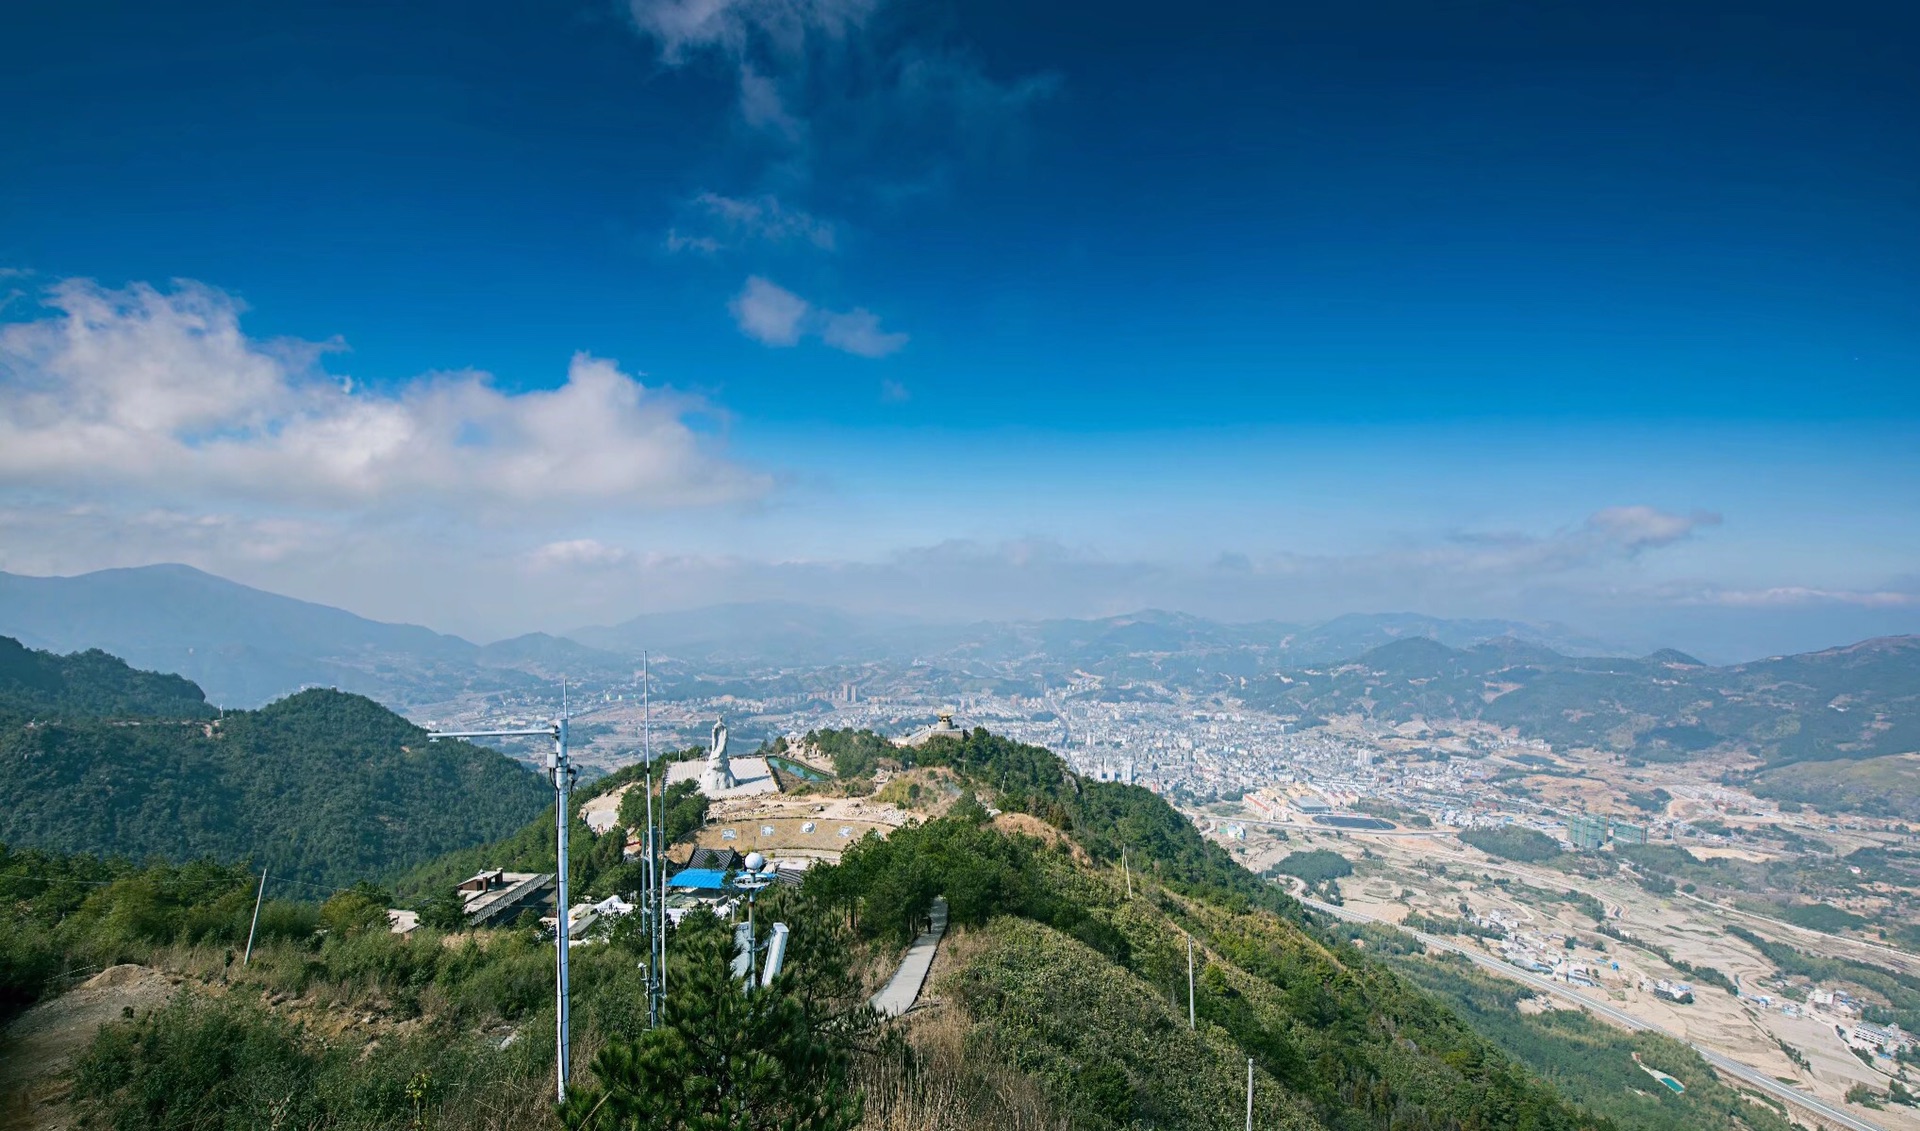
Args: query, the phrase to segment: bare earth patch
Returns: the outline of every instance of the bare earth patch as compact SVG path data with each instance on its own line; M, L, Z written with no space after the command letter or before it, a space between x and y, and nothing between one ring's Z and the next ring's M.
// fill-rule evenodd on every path
M163 1006L174 994L180 982L145 966L126 964L108 968L70 992L36 1005L9 1025L0 1040L0 1131L65 1128L72 1118L65 1104L68 1088L61 1076L104 1024L131 1014L137 1016Z

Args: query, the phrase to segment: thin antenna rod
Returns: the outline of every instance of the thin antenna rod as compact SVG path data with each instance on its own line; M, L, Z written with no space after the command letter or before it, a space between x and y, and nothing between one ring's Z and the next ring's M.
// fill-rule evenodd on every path
M568 757L568 721L563 709L560 719L544 728L429 732L427 740L544 736L553 739L554 748L547 760L548 772L556 794L557 887L556 972L557 1040L556 1089L559 1100L564 1103L569 1064L569 981L568 944L570 933L568 910L568 801L574 781L574 772ZM563 708L565 703L565 689L563 683Z
M1195 1002L1194 962L1194 950L1192 938L1190 934L1187 939L1188 963L1189 1003L1189 1020L1190 1030L1196 1029Z
M1249 1056L1248 1061L1247 1090L1246 1121L1246 1131L1252 1131L1253 1127L1254 1068L1254 1059Z
M1127 898L1131 901L1133 894L1130 872L1130 868L1128 862L1127 851L1123 845L1123 873L1126 882Z
M569 998L569 951L570 947L568 805L573 775L568 756L568 721L564 712L553 728L554 749L552 778L556 793L557 857L556 999L557 1015L556 1022L557 1040L556 1089L558 1101L564 1104L569 1073L570 1021Z
M666 811L665 798L667 774L663 772L661 779L661 800L657 826L653 820L650 799L648 840L650 854L653 860L653 893L656 911L651 942L654 959L655 983L652 989L657 1011L663 1012L667 973L666 964L666 871L664 825ZM650 650L643 650L643 759L652 766L650 687Z
M648 890L644 901L649 907L648 929L649 937L649 949L647 989L649 1002L649 1028L658 1028L659 1017L657 951L658 921L664 910L656 896L652 787L652 768L649 762L645 782L647 831L644 839L645 865L643 871Z
M264 891L267 883L268 869L264 864L251 923L242 966L250 965L250 958L254 943L261 906L264 896Z

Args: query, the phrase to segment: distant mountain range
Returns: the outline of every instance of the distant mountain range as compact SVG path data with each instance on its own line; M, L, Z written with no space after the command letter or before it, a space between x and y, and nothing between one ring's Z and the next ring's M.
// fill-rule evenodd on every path
M1773 765L1880 758L1920 751L1920 637L1893 637L1817 652L1715 668L1673 649L1628 659L1564 626L1391 614L1345 616L1317 625L1224 623L1160 610L1097 619L939 625L789 604L746 604L649 616L560 636L535 633L483 646L416 626L388 624L243 586L182 566L154 566L56 579L0 575L0 633L58 653L100 648L143 668L181 673L186 679L146 675L87 708L99 712L189 694L228 708L257 706L310 686L358 692L404 711L470 692L549 691L562 674L588 686L630 681L642 650L652 652L658 697L804 694L844 680L873 680L937 694L953 689L1030 691L1082 672L1103 677L1099 697L1137 698L1228 692L1256 706L1306 719L1355 714L1386 722L1483 720L1565 747L1590 747L1648 760L1675 760L1731 748L1752 750ZM112 686L110 656L62 660L93 672L95 690ZM15 663L15 691L45 674L45 661ZM168 712L193 716L183 700ZM0 678L0 707L11 692Z
M1392 723L1426 721L1438 727L1458 718L1488 721L1561 746L1597 748L1651 761L1683 760L1724 747L1751 750L1772 765L1814 761L1866 759L1920 750L1920 636L1879 638L1840 648L1715 668L1677 651L1664 650L1640 659L1572 656L1507 636L1457 650L1429 638L1408 638L1368 651L1351 660L1263 676L1244 689L1244 699L1272 710L1309 716L1356 715Z
M536 689L566 675L585 681L629 679L641 652L713 673L867 663L1018 664L1061 670L1107 666L1127 657L1181 658L1174 666L1247 677L1283 664L1324 662L1413 635L1461 645L1505 635L1576 654L1604 653L1607 645L1561 626L1490 620L1448 620L1409 614L1353 615L1312 626L1282 623L1226 624L1184 614L1153 611L1097 619L933 624L900 617L865 616L803 604L760 602L641 616L613 626L580 628L564 636L535 633L484 645L416 626L371 620L340 609L266 592L181 565L155 565L59 578L0 574L0 631L34 648L66 653L99 647L141 668L178 673L197 683L217 706L253 707L308 686L358 692L401 708L444 701L462 693Z
M251 588L180 564L100 571L71 577L33 577L0 573L0 631L34 648L64 653L99 647L141 668L178 673L197 683L214 703L229 707L254 707L306 687L327 687L360 693L396 706L441 701L465 691L501 691L541 686L568 670L626 669L626 661L561 638L535 634L483 646L418 626L375 621L335 608Z

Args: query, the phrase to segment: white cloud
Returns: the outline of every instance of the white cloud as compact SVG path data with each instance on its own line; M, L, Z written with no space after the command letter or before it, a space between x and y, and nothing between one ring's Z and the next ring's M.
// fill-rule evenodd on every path
M690 421L712 411L699 398L643 385L609 361L577 353L560 388L504 392L484 373L454 373L421 377L390 392L368 390L329 376L317 364L325 346L295 341L262 342L241 331L239 303L216 289L183 281L167 292L139 283L118 291L71 279L50 289L47 317L0 326L0 486L74 491L112 485L154 498L219 496L328 507L348 507L425 500L517 505L579 501L643 508L713 504L764 494L770 480L722 457Z
M995 156L995 140L1015 131L1027 108L1059 88L1058 76L1044 75L1004 82L988 76L971 54L926 40L920 21L874 19L884 0L628 0L635 29L657 45L662 63L675 68L702 59L719 61L733 77L738 118L758 140L779 150L778 166L788 180L820 174L883 184L893 195L943 179L946 166L964 157Z
M167 507L121 508L94 502L67 505L0 507L0 569L34 575L151 564L155 561L204 563L218 568L283 562L312 553L340 537L334 524L299 517L242 515L223 511L196 512Z
M836 250L836 226L803 210L790 207L771 194L747 198L737 198L704 191L686 205L685 229L678 225L668 231L667 246L670 251L692 251L708 254L758 243L785 246L799 244L827 251Z
M905 332L888 332L881 329L878 316L862 307L842 313L824 313L820 332L823 341L830 346L862 357L879 358L896 352L907 344L909 337Z
M1920 608L1920 593L1883 590L1851 590L1790 586L1759 589L1730 589L1710 587L1681 591L1672 597L1677 603L1742 608L1783 608L1828 605L1842 605L1866 608Z
M630 11L638 29L659 43L663 61L677 66L701 51L714 51L740 58L758 45L779 56L791 57L804 50L809 37L842 38L864 23L878 5L872 0L630 0Z
M832 348L867 358L881 358L902 349L910 339L906 333L882 330L878 316L862 307L842 312L819 309L802 297L761 276L752 276L728 306L741 332L769 346L786 347L798 344L804 337L815 336Z
M743 289L732 301L729 307L741 332L769 346L794 346L801 340L803 324L810 319L811 307L806 300L760 276L753 276L748 279Z
M1493 574L1534 574L1570 571L1639 557L1644 551L1662 548L1687 539L1702 528L1719 525L1719 515L1700 511L1682 515L1643 505L1606 507L1588 516L1580 525L1544 534L1459 532L1441 542L1389 549L1369 556L1383 567Z
M528 556L529 564L538 570L603 569L632 565L638 560L632 552L591 538L583 538L551 542L536 548Z
M1595 513L1586 520L1585 529L1598 535L1607 542L1634 554L1645 549L1665 546L1689 537L1700 528L1720 525L1721 516L1709 512L1697 511L1684 515L1663 512L1647 505L1609 507Z

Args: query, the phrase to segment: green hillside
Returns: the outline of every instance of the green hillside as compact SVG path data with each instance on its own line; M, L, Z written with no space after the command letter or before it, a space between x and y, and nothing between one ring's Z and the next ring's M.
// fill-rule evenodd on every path
M1920 637L1893 637L1825 651L1721 668L1707 667L1680 653L1665 650L1643 659L1572 657L1507 638L1456 650L1426 638L1404 638L1346 662L1259 680L1250 685L1245 696L1254 705L1305 717L1355 714L1394 723L1475 719L1511 728L1561 747L1593 747L1651 761L1683 760L1705 751L1730 747L1748 748L1774 765L1813 761L1866 759L1920 750Z
M108 1026L76 1066L74 1105L103 1126L240 1126L268 1100L301 1126L565 1127L587 1131L681 1127L875 1129L1051 1127L1215 1131L1241 1121L1251 1058L1258 1126L1338 1131L1785 1130L1785 1121L1718 1084L1687 1051L1557 1019L1517 1020L1507 987L1424 967L1402 937L1318 920L1235 864L1150 792L1082 781L1047 751L978 732L928 744L916 756L951 768L1003 817L966 794L944 815L856 845L839 865L813 868L803 886L762 895L759 920L792 926L788 969L769 991L744 996L726 975L731 929L711 917L691 916L672 935L667 1026L646 1030L639 969L647 944L623 927L574 953L575 1068L566 1109L550 1107L552 947L522 927L452 945L429 927L404 940L382 929L387 892L346 893L319 908L275 904L251 967L221 958L245 934L249 875L212 866L152 868L0 851L0 984L16 1004L60 988L78 971L126 960L164 963L202 984L160 1011ZM923 1008L886 1027L861 1007L937 894L947 897L953 922ZM582 892L622 888L621 833L596 840L579 825ZM1634 1052L1687 1081L1688 1096L1639 1096ZM537 821L496 848L535 855L552 827ZM1187 939L1197 947L1195 1025L1186 1014ZM1114 864L1123 847L1133 863L1131 893Z
M180 676L135 670L117 658L95 649L64 656L28 649L12 638L0 636L0 719L12 716L44 717L126 717L149 716L186 719L210 718L218 712L208 705L199 687Z
M229 712L217 719L192 682L135 670L99 652L53 657L0 638L0 693L6 696L0 722L0 843L58 851L186 861L200 858L263 863L282 879L329 888L391 873L460 847L507 834L536 816L551 795L539 777L497 752L461 743L427 743L424 731L367 698L326 690L308 690L256 711Z
M1900 754L1848 762L1797 763L1775 767L1755 775L1743 782L1755 795L1813 805L1830 812L1850 812L1920 821L1920 754Z

